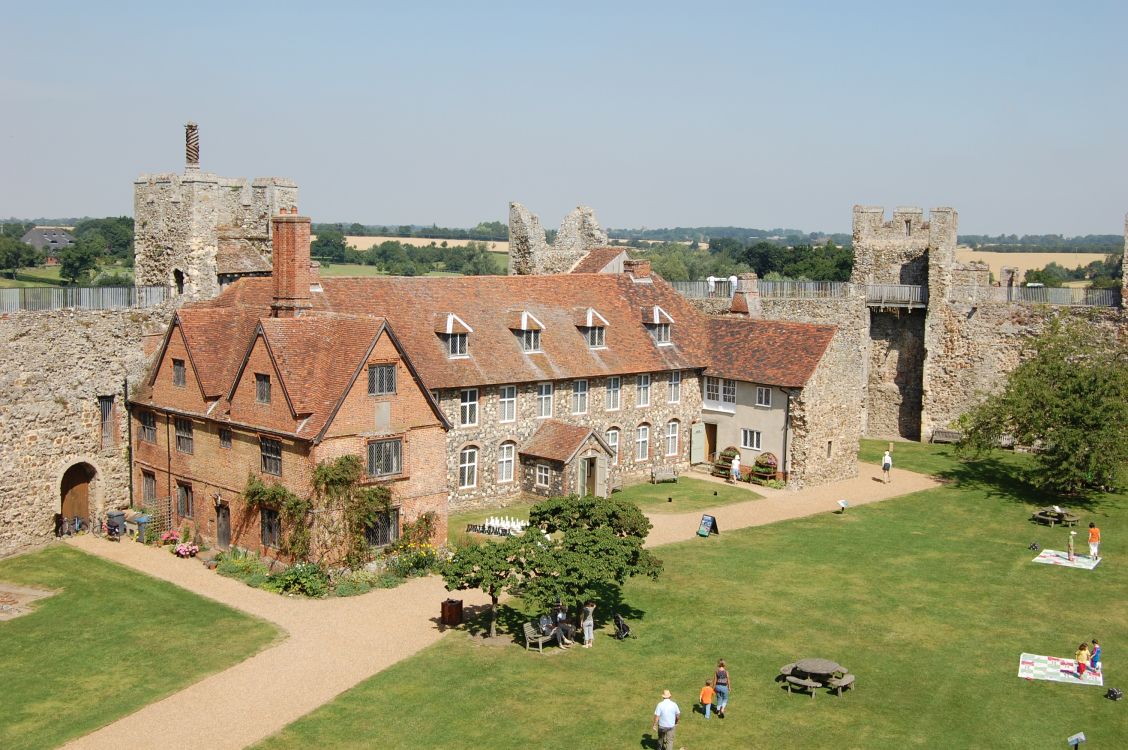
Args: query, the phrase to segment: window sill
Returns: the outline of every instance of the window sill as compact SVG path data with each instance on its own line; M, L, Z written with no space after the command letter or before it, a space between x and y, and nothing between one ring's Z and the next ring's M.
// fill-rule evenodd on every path
M703 410L731 414L735 414L735 404L731 405L714 402L704 402L702 406Z
M361 482L366 485L371 484L377 484L400 481L410 479L410 475L399 473L401 474L389 475L366 475Z

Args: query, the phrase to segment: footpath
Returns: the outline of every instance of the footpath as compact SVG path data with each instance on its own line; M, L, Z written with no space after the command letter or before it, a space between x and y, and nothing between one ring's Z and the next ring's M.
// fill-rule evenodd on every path
M151 575L275 624L283 639L246 660L65 745L80 750L165 748L169 737L191 737L194 745L215 750L237 750L262 740L365 679L414 654L441 638L445 630L438 625L440 602L449 596L438 576L412 580L394 589L379 590L355 597L316 600L286 597L257 589L179 559L162 550L138 544L114 544L88 534L68 541L76 548ZM648 547L693 539L703 512L715 516L722 532L835 510L841 498L857 506L938 486L935 479L894 468L891 484L882 483L879 467L859 463L859 477L798 491L753 488L763 497L684 514L652 513ZM468 607L488 604L488 599L479 591L456 592ZM710 481L714 478L692 473L692 477Z

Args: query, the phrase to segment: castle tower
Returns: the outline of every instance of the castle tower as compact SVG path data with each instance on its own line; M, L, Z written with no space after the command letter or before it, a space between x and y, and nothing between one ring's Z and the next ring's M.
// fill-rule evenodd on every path
M200 150L198 126L190 121L185 127L185 168L183 173L143 174L134 181L135 253L135 275L137 286L155 285L172 287L176 293L199 299L215 296L224 284L241 276L270 274L271 216L297 206L297 185L284 178L224 178L200 169L199 158Z
M578 207L565 216L553 243L549 245L538 218L519 203L513 201L510 205L509 230L510 242L509 275L528 275L562 273L568 272L594 248L606 245L608 240L595 217L593 209L584 206Z

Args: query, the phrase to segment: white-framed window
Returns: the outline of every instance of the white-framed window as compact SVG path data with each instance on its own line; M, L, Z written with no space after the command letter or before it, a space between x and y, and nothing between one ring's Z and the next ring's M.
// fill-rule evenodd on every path
M669 377L668 403L679 403L681 398L681 371L672 371Z
M501 444L499 448L498 455L497 483L508 483L513 481L514 477L515 453L515 444L511 442Z
M478 451L476 447L467 447L460 450L459 465L459 489L474 488L477 483Z
M601 326L593 326L586 328L586 337L589 348L593 349L606 348L605 328Z
M720 400L720 379L715 377L706 377L705 382L705 400L715 402Z
M499 422L512 422L516 420L517 387L513 385L499 387Z
M368 442L367 447L367 474L374 477L396 475L402 473L402 440L397 438Z
M651 379L649 374L640 374L636 376L636 405L640 407L650 406L650 381Z
M666 432L666 456L676 456L678 453L679 437L679 430L680 426L678 420L672 420L667 423Z
M722 411L735 412L737 384L735 380L712 377L705 377L705 408Z
M396 364L369 364L368 369L368 395L386 395L396 393Z
M655 342L660 346L670 345L672 343L671 338L671 327L669 323L657 323L649 326L651 331L652 336Z
M470 388L461 390L460 395L460 419L459 421L461 426L473 426L478 424L478 388Z
M722 402L726 404L735 405L736 401L737 385L735 380L729 379L722 379L721 390Z
M541 352L541 330L532 329L530 330L524 330L519 332L523 351L527 353Z
M584 379L573 380L572 403L572 414L586 414L588 410L588 381Z
M537 386L537 417L542 418L553 417L553 385L550 381L549 383L539 383Z
M772 391L770 387L757 386L756 391L756 406L770 407L772 403Z
M636 448L635 461L646 461L649 457L649 425L643 424L638 426L636 433Z
M545 488L549 487L550 479L550 470L548 464L538 463L536 467L536 486Z
M620 433L619 429L615 428L607 429L605 436L608 446L611 450L611 464L616 466L619 462L619 455Z
M621 403L621 378L618 376L607 377L606 386L606 410L611 411L616 411L620 409Z
M447 335L449 357L454 358L468 357L468 333L452 333Z
M747 429L741 429L741 447L744 449L761 450L761 432L757 430Z
M268 405L271 401L271 384L269 374L255 373L256 397L256 402Z

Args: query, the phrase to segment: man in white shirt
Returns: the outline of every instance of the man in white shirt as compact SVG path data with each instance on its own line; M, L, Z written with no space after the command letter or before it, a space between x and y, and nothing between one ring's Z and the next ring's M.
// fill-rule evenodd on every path
M716 279L714 276L711 275L706 278L707 284L708 296L714 296Z
M671 692L667 689L662 692L663 700L656 705L652 729L657 730L660 750L674 750L675 742L675 730L680 717L680 710L678 706L671 698Z
M728 280L730 284L730 298L735 296L737 289L738 283L738 279L736 275L730 275Z

